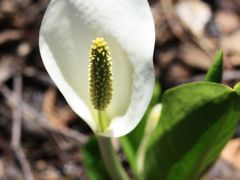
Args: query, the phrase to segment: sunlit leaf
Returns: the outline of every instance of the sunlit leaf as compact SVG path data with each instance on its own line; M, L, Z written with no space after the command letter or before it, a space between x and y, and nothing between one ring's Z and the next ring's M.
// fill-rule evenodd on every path
M234 90L224 85L207 82L198 82L177 87L170 90L163 96L163 108L160 120L146 154L145 165L143 175L145 179L178 180L190 180L197 179L206 169L210 165L216 160L224 146L234 133L240 116L239 109L239 104L240 98Z
M223 50L219 50L215 56L214 61L212 65L208 71L205 77L205 81L215 82L220 83L222 81L223 67Z

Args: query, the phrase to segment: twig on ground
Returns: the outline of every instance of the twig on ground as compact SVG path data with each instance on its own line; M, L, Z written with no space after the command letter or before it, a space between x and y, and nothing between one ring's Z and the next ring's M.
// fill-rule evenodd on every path
M31 122L30 121L35 123L39 125L38 126L49 132L61 135L67 138L75 140L80 145L82 145L87 141L88 137L74 130L69 129L65 130L61 130L53 127L49 125L48 121L44 116L43 114L37 111L25 102L22 100L20 101L21 105L21 108L23 119L27 123ZM11 91L7 86L3 85L2 86L0 89L0 93L4 96L7 101L8 105L13 108L19 105L16 102L16 93Z
M16 96L15 100L18 105L12 108L13 110L13 117L12 132L11 143L12 149L15 155L21 166L23 173L24 179L29 180L34 180L33 174L32 173L31 168L27 159L26 158L24 153L21 147L21 140L22 120L21 102L22 86L22 78L19 72L17 74L14 78L14 91L16 95Z
M14 107L13 110L13 118L12 129L11 146L16 147L20 146L21 137L21 133L22 115L20 102L22 90L22 78L19 74L14 77L14 91L16 94L17 95L15 100L18 105L19 106Z

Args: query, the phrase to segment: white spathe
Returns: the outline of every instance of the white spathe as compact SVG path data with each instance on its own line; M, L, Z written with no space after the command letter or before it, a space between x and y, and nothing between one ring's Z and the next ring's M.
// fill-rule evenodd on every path
M113 62L113 87L114 91L112 100L106 111L107 116L111 121L108 128L101 135L109 137L117 137L125 135L135 128L141 119L150 101L154 84L154 71L152 59L155 39L154 23L147 0L52 0L47 10L42 22L39 41L40 51L45 67L53 80L71 107L92 129L96 133L98 134L99 128L96 122L96 113L91 104L88 91L88 54L92 40L98 37L102 37L108 42Z

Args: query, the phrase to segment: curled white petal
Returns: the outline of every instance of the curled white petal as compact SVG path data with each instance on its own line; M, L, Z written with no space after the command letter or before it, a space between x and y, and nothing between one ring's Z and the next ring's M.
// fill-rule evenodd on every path
M114 92L112 101L106 111L107 115L111 121L109 128L101 135L117 137L124 135L131 131L139 122L143 115L149 103L151 96L154 83L154 73L152 59L155 35L153 21L149 6L146 0L52 0L47 10L42 23L40 31L40 51L45 67L53 80L69 104L78 115L97 133L98 128L96 122L96 116L89 99L88 88L88 54L91 42L95 38L101 36L108 42L112 56L113 62L113 72L114 76L113 85Z

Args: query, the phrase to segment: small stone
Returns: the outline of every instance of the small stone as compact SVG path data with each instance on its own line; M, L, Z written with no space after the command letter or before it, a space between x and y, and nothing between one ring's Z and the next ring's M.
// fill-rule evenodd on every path
M20 44L17 49L17 54L22 57L24 57L28 55L31 51L31 47L29 43L25 42L24 42Z

